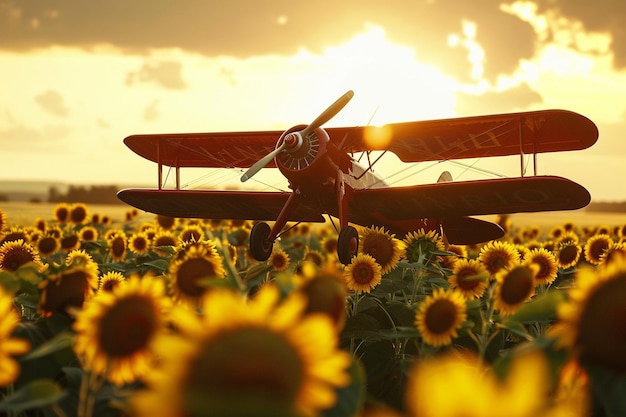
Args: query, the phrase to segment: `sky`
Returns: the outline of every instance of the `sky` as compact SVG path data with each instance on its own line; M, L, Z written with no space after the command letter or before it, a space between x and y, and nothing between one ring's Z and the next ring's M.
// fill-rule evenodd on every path
M0 180L52 180L72 184L156 185L156 166L129 151L122 142L127 135L142 133L201 132L283 129L309 122L345 91L353 90L356 96L327 126L350 126L559 108L579 112L594 121L601 132L598 142L588 150L538 155L538 174L568 177L589 189L594 201L626 201L626 187L617 186L626 173L626 8L624 0L534 0L530 1L464 0L319 0L315 2L236 0L133 0L86 1L58 0L0 0L0 140L2 156ZM443 169L451 170L456 180L471 179L468 167L428 165L401 166L394 160L380 164L377 171L400 184L435 181ZM239 178L241 171L185 172L184 185L210 187ZM472 161L472 175L482 175L474 167L505 176L519 176L519 161ZM260 186L277 186L271 173L254 181Z

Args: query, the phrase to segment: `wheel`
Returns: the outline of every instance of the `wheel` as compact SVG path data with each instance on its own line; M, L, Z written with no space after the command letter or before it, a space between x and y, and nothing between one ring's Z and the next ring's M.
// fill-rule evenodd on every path
M268 239L271 229L267 223L261 222L254 225L250 233L250 251L253 258L259 261L264 261L268 259L272 251L273 246L273 242Z
M359 243L359 239L358 232L353 226L347 226L342 228L339 234L337 244L337 250L339 261L343 264L348 265L351 261L353 256L357 254Z

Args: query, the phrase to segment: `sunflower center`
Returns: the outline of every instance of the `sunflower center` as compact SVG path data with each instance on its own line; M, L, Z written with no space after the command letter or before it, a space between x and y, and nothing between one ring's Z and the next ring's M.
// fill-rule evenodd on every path
M578 247L575 245L566 245L560 250L558 256L560 265L569 265L573 263L577 260L578 254Z
M518 267L509 272L501 285L501 300L508 305L515 305L524 301L531 295L535 285L535 282L532 271L528 268L524 267Z
M82 306L86 295L89 291L88 274L80 268L76 270L63 272L56 281L49 281L45 288L45 295L43 298L42 308L47 311L64 311L69 306L78 307Z
M577 344L582 348L582 359L597 364L602 365L610 369L614 369L622 373L626 373L626 331L626 305L624 301L626 294L626 273L622 272L619 276L602 283L589 297L583 310L579 324Z
M126 245L124 239L120 237L117 237L112 240L111 245L111 252L114 258L121 258L124 254L126 249Z
M355 265L353 272L353 278L357 284L366 284L370 283L373 279L375 272L371 266L367 263L363 262Z
M15 271L21 266L27 263L35 260L34 255L22 246L17 246L12 249L6 253L2 259L2 263L1 267L9 271Z
M40 253L45 256L53 253L57 251L58 246L58 242L54 237L48 236L49 237L44 237L39 240L37 246Z
M429 331L435 334L445 333L448 332L455 322L457 315L457 308L450 300L444 299L438 299L429 307L425 317L425 324Z
M393 244L384 236L376 235L366 239L363 245L363 252L371 256L381 265L386 265L392 261L394 252Z
M193 359L183 392L187 393L186 402L188 414L192 415L201 410L215 410L215 415L219 415L220 407L243 407L255 415L257 410L276 409L290 409L297 399L305 374L302 359L292 344L282 336L263 328L247 327L224 332L207 341L198 351L198 356Z
M216 270L214 265L210 260L203 257L197 258L190 258L183 261L180 266L176 275L176 282L181 292L188 296L196 297L201 295L206 291L206 287L201 285L199 282L202 278L212 277L216 276Z
M140 350L145 349L155 333L157 322L154 305L150 301L138 296L130 296L117 301L101 319L98 342L108 357L127 357Z

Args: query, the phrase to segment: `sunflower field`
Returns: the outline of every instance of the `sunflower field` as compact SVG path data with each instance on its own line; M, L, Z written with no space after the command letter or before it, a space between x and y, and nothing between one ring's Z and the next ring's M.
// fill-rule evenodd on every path
M359 228L359 252L347 266L337 262L337 232L329 224L296 224L282 234L267 262L256 261L247 253L251 222L176 219L155 215L152 221L140 220L132 209L123 221L114 221L81 203L60 203L48 219L34 218L31 224L16 224L0 209L0 416L270 416L274 417L409 416L465 417L482 416L626 416L626 225L580 227L570 222L549 228L515 226L506 215L498 219L506 233L503 239L474 246L450 245L438 232L417 230L399 238L380 227Z

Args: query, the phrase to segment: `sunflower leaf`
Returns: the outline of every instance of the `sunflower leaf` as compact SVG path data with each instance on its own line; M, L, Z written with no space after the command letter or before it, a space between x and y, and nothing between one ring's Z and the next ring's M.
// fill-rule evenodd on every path
M27 410L48 406L57 403L65 394L59 386L51 380L47 379L38 379L30 382L17 390L12 394L4 398L0 402L0 411L5 412L20 413Z
M74 339L73 335L69 332L64 332L56 335L56 336L42 344L24 356L23 355L22 360L30 360L40 358L57 352L71 347Z

